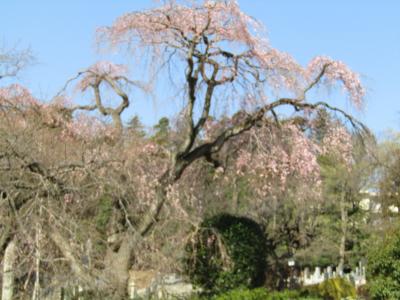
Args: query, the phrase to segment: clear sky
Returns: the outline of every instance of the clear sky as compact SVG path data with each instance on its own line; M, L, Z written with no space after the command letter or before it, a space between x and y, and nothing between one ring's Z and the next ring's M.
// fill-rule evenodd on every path
M367 104L364 112L355 115L367 124L378 136L388 129L400 130L400 0L338 0L332 1L310 0L239 0L240 5L245 12L263 22L267 26L270 42L275 48L291 53L301 64L306 64L313 56L323 54L345 62L354 70L361 74L363 82L367 89ZM21 48L30 46L38 62L22 74L20 81L32 89L35 95L50 98L62 87L66 80L79 70L88 66L100 58L94 47L94 34L97 27L111 24L119 16L124 13L153 6L154 2L149 0L0 0L0 44L11 46L17 45ZM162 115L163 109L153 109L144 106L136 109L147 124L153 123Z

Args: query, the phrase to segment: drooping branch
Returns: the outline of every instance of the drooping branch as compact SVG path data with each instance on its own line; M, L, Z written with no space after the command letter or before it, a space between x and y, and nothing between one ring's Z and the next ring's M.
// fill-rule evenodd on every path
M319 67L319 70L311 81L304 78L305 82L309 82L307 86L299 93L297 98L282 98L261 107L252 113L248 113L241 121L227 128L223 131L213 140L194 147L194 143L209 117L209 111L213 100L214 90L217 86L234 81L237 75L239 58L228 52L220 52L228 60L237 59L234 62L234 70L230 76L217 80L216 77L221 66L217 61L210 59L207 55L203 56L197 52L196 54L200 62L201 72L202 77L207 86L204 104L201 116L191 131L184 143L184 150L178 154L169 171L169 177L168 184L172 184L180 179L186 168L199 159L204 158L208 161L212 162L215 166L219 166L219 162L214 157L228 141L235 137L240 135L256 126L260 122L265 121L266 114L271 113L274 117L276 123L280 121L275 111L278 108L284 106L290 106L297 112L307 110L314 110L323 107L340 114L349 121L354 128L359 129L369 134L368 130L364 125L342 109L332 106L325 102L321 102L311 103L306 101L306 95L310 91L326 76L330 79L334 79L342 81L349 76L357 84L357 78L352 75L344 76L348 70L339 65L339 70L335 69L335 63L329 60L322 60L324 64L311 67L310 76L315 72L314 68ZM166 200L166 193L162 193L165 195L158 198L154 211L148 213L144 219L145 229L142 233L147 234L157 221L159 217L161 210ZM248 68L247 72L254 76L255 80L259 79L259 75L262 69L259 65L252 63L247 54L243 54L243 61ZM206 74L205 69L206 62L214 68L211 77ZM194 123L193 114L190 113L188 122L192 127ZM188 100L195 101L196 94ZM349 91L358 93L355 89ZM358 94L362 95L362 91Z
M188 165L200 158L208 156L217 153L228 140L249 130L262 120L267 112L271 111L276 108L281 106L288 105L298 110L304 110L306 109L315 110L321 107L324 107L332 111L342 114L351 124L354 128L359 129L370 135L368 128L363 124L347 113L340 108L334 107L325 102L309 103L303 102L299 102L299 99L282 98L261 108L255 113L250 115L241 123L231 127L222 132L214 141L204 144L196 148L183 158L186 163L182 165Z
M371 135L367 127L345 111L337 107L332 106L325 102L321 101L314 103L310 103L305 101L306 94L316 85L319 83L327 71L329 64L324 64L317 76L304 89L299 98L281 98L260 108L254 113L250 114L240 123L226 129L212 141L201 145L192 150L185 155L181 157L181 161L175 170L175 176L179 179L186 167L195 161L200 158L205 158L209 160L213 155L219 151L227 141L251 129L260 121L265 118L265 115L270 112L277 118L275 111L276 108L283 106L292 106L296 111L307 110L315 110L321 107L323 107L331 111L339 113L350 122L353 127L362 131L368 135Z

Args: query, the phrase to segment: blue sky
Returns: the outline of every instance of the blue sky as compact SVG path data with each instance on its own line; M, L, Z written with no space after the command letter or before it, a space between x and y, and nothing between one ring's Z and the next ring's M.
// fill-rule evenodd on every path
M344 61L354 70L361 74L363 82L367 89L366 106L364 113L356 113L357 117L367 124L378 136L388 129L400 130L400 17L400 1L394 0L337 0L333 1L301 0L239 0L242 10L263 22L267 28L270 42L273 46L294 56L300 63L305 64L315 55L328 55L335 59ZM94 38L97 27L111 24L118 16L124 13L153 6L155 2L148 0L70 0L66 1L42 0L0 0L0 45L30 47L37 59L37 64L25 71L19 79L24 84L31 88L35 95L49 99L62 87L66 80L79 70L88 66L102 57L96 53ZM152 103L142 103L136 110L147 124L153 123L162 116L164 111L162 107L154 108Z

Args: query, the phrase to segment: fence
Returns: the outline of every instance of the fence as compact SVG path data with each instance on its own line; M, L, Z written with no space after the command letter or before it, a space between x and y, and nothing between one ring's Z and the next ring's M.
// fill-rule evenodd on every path
M324 269L317 267L315 268L314 272L311 273L309 269L306 267L296 279L300 284L305 286L309 285L318 284L326 280L331 278L342 277L346 278L350 281L357 287L366 284L366 270L364 265L360 262L358 266L354 270L349 273L337 272L330 266Z

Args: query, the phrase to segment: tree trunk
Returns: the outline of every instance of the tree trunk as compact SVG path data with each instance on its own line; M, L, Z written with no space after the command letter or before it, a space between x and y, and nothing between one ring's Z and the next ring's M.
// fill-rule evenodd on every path
M345 188L344 186L341 192L340 202L341 222L341 234L339 250L339 260L338 271L342 273L345 261L345 250L347 235L347 219L348 221L347 209L345 199Z
M2 295L1 299L4 300L12 300L13 298L14 284L14 269L13 271L14 264L16 257L16 246L14 241L11 241L6 248L3 260L3 276Z
M127 233L122 237L121 243L117 251L114 251L111 246L107 251L106 256L104 260L106 267L105 273L106 277L114 290L113 299L126 299L128 296L128 286L129 272L131 265L131 257L133 250L134 242L136 235Z
M87 270L78 258L74 256L74 252L65 238L54 228L50 231L49 236L57 246L63 255L69 262L71 269L78 279L83 283L85 287L98 292L108 291L113 291L112 299L127 299L129 272L131 265L131 258L135 245L148 234L149 234L157 222L163 206L166 200L167 194L167 189L171 183L175 181L177 177L169 176L170 174L166 172L160 180L160 184L157 188L156 199L156 203L144 216L140 224L137 226L136 231L128 230L121 235L120 239L116 244L117 247L110 247L107 251L104 261L105 267L104 271L94 270Z

